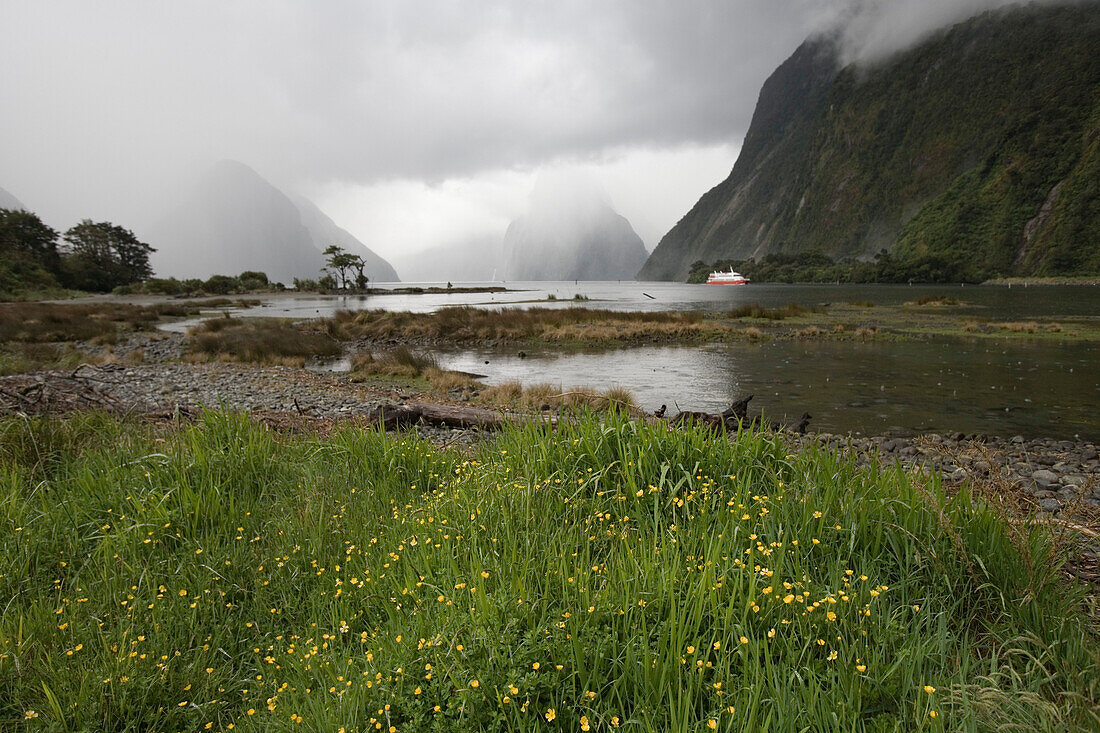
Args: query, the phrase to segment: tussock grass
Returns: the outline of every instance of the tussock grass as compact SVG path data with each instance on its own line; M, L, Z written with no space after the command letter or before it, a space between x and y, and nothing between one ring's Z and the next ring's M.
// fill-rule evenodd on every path
M377 375L412 378L419 377L425 378L432 389L442 392L458 388L472 388L479 386L479 382L467 374L441 369L436 358L428 352L410 350L406 347L400 346L395 348L380 352L361 351L351 356L351 369L353 376L364 375Z
M926 295L919 298L914 301L908 301L903 305L912 307L917 306L941 307L952 306L958 306L963 304L961 301L953 297L945 296Z
M507 429L472 456L435 448L414 437L345 428L323 437L276 434L242 417L214 413L172 431L96 416L0 420L0 728L59 730L375 730L560 730L697 731L1092 729L1097 725L1100 647L1081 619L1082 592L1045 561L1052 541L1046 528L1030 526L1016 542L1001 517L963 492L952 498L934 481L893 468L857 470L852 461L824 451L791 452L778 436L743 432L733 439L612 419Z
M417 352L402 346L381 352L361 351L351 356L351 371L368 374L410 377L420 376L430 369L438 371L438 362L432 355L426 352Z
M871 327L858 327L854 333L855 337L864 340L874 337L877 332L877 328Z
M578 386L564 388L552 383L537 383L525 386L520 381L507 381L497 385L486 387L478 393L479 401L499 406L538 409L542 407L580 409L602 412L616 410L634 414L640 410L636 398L631 391L618 385L602 391L592 387Z
M736 307L727 312L727 316L732 319L751 318L774 320L783 320L787 318L800 316L812 313L824 313L824 308L809 308L793 303L784 306L775 308L768 308L758 304L748 304Z
M94 356L82 350L66 346L51 344L13 342L0 347L0 376L25 373L42 370L75 368L82 363L104 363L110 359L110 354Z
M339 344L324 334L299 328L284 321L255 318L240 319L228 318L215 318L203 322L188 331L188 350L191 355L201 358L256 363L301 365L310 357L333 357L341 352Z
M153 306L139 306L110 302L90 303L58 304L30 302L0 303L0 342L46 343L50 342L94 340L108 341L117 337L120 332L152 329L159 320L174 317L185 317L199 312L196 307L177 304L161 304Z
M1017 333L1037 333L1040 329L1039 323L1034 321L1028 321L1024 322L1001 322L990 324L994 327L1001 330Z
M621 312L573 307L556 309L542 308L489 310L477 308L456 307L443 309L430 314L403 312L372 311L340 312L326 325L330 333L346 339L363 338L375 340L394 339L426 339L459 343L538 340L595 342L646 339L692 339L727 333L727 327L707 321L697 312Z
M792 334L793 337L800 339L816 339L821 337L827 333L825 330L817 326L810 325L802 329L795 330Z

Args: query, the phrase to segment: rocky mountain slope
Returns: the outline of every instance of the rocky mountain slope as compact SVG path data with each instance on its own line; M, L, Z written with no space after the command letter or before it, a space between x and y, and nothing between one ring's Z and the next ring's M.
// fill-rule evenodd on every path
M874 66L841 66L833 43L822 39L807 41L766 80L740 155L729 177L703 197L663 239L638 275L646 279L684 279L693 263L818 251L833 258L869 259L884 249L905 266L955 280L1004 275L1094 274L1100 271L1100 15L1100 3L1086 2L1062 6L1026 6L978 15Z
M302 223L310 233L315 247L322 251L329 246L335 244L351 254L362 257L366 264L364 272L372 282L398 282L400 278L392 265L367 247L349 232L337 225L311 201L299 195L291 195L290 198L300 211Z
M146 241L158 250L150 260L158 277L208 277L213 274L234 275L246 270L265 271L272 280L289 284L296 278L316 278L324 264L323 249L334 243L367 260L366 274L374 281L392 281L398 278L392 267L304 199L293 200L244 164L233 161L222 161L211 168L192 188L151 230Z

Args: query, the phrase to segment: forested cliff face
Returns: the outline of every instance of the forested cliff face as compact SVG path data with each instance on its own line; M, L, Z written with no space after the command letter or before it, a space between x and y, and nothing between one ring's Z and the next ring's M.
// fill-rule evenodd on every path
M1100 2L1020 7L976 16L874 66L842 66L829 40L807 40L764 84L742 151L729 177L705 195L661 241L638 275L645 279L684 279L693 262L744 259L817 250L835 259L868 259L887 248L895 261L938 279L971 280L997 275L1094 274L1100 272Z

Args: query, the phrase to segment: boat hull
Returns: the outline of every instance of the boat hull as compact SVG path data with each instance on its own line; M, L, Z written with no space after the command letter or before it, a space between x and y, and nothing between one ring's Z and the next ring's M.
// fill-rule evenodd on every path
M749 282L747 279L726 280L720 279L716 279L714 280L708 280L706 284L731 285L743 285Z

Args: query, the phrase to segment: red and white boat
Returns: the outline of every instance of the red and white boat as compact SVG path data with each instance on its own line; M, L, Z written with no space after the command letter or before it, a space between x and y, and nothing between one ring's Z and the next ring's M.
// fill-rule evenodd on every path
M731 269L727 272L716 271L711 273L707 280L707 284L740 285L747 284L749 279Z

